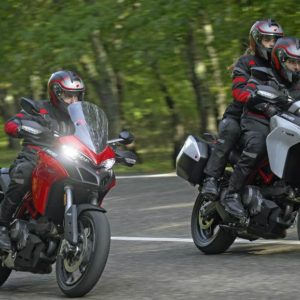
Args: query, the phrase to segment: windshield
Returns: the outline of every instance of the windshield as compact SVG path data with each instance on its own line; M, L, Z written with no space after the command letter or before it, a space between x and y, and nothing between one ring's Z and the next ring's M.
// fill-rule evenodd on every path
M71 119L75 126L75 136L91 150L96 153L103 151L107 144L108 128L108 123L107 118L103 110L102 110L97 106L91 103L87 102L76 102L69 105L68 109Z

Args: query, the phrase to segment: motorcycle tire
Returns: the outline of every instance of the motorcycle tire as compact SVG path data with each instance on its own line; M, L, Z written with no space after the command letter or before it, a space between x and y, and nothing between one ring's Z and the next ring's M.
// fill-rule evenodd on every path
M215 216L209 220L204 222L201 217L200 209L206 202L202 195L199 194L195 202L193 209L191 220L191 230L192 236L194 243L199 250L206 254L219 254L225 252L233 243L236 237L234 233L218 226L220 218L216 210Z
M12 270L8 268L3 266L0 263L0 286L2 286L6 281L10 275Z
M56 264L56 270L57 282L63 293L69 297L81 297L90 291L98 281L105 267L110 249L110 242L111 236L109 223L105 214L97 211L83 211L78 218L78 228L79 236L83 234L87 237L86 249L83 249L83 257L79 258L77 262L73 259L59 255ZM73 272L69 269L74 269L74 272ZM75 276L79 276L78 280Z
M297 222L296 221L297 224L297 236L299 241L300 239L300 208L298 211L297 218L296 216Z

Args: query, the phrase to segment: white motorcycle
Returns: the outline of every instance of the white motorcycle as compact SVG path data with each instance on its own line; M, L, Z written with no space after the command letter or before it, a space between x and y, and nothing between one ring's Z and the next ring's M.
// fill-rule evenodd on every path
M300 206L300 101L294 101L289 97L284 104L285 108L270 118L270 132L266 139L267 151L267 157L262 159L248 179L247 184L242 194L242 201L247 213L247 221L242 225L232 219L220 203L219 199L224 196L231 173L227 169L220 181L220 197L214 201L207 200L199 193L194 205L191 220L191 229L194 242L198 249L207 254L215 254L224 252L229 248L237 237L252 240L260 238L271 239L285 238L287 228L294 224L297 213ZM209 142L203 139L189 135L176 159L176 174L193 185L199 185L200 191L204 175L203 172L215 140ZM266 86L259 86L258 95L263 97L265 101L273 105L281 104L282 94L273 88ZM239 156L239 150L234 148L229 157L229 165L234 166ZM298 232L300 232L300 225L298 221Z

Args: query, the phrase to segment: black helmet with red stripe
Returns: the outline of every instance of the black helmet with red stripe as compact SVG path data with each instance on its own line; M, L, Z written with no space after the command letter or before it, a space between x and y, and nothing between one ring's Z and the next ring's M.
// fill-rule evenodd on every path
M83 82L81 78L75 73L71 71L62 70L54 73L50 76L48 83L48 90L49 98L53 106L57 108L63 112L67 112L68 103L66 103L64 99L64 95L72 96L76 97L77 101L84 101L84 95L85 87Z
M256 21L251 28L250 31L249 35L250 45L251 50L257 55L265 59L265 60L269 60L271 55L272 48L266 48L262 43L263 38L270 39L274 38L276 42L276 40L284 35L283 30L279 23L274 20L270 19L266 20L264 20Z
M292 82L299 79L299 71L293 71L287 67L286 63L288 59L290 63L300 64L300 40L296 38L289 37L285 37L279 39L276 43L272 51L272 65L281 77L288 82Z

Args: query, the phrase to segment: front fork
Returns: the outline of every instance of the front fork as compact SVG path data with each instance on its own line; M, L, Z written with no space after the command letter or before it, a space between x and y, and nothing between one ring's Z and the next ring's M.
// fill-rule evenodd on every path
M83 212L88 210L93 211L98 211L102 213L106 213L105 209L99 206L98 200L96 194L90 199L90 203L81 204L79 205L73 204L73 188L71 185L67 185L64 187L65 195L65 203L64 226L64 239L71 245L76 246L78 243L78 216Z
M77 205L73 205L73 187L68 185L67 184L64 188L65 192L65 199L66 203L65 207L64 226L64 238L72 245L76 245L78 242L78 228L77 215L78 217L77 210Z

